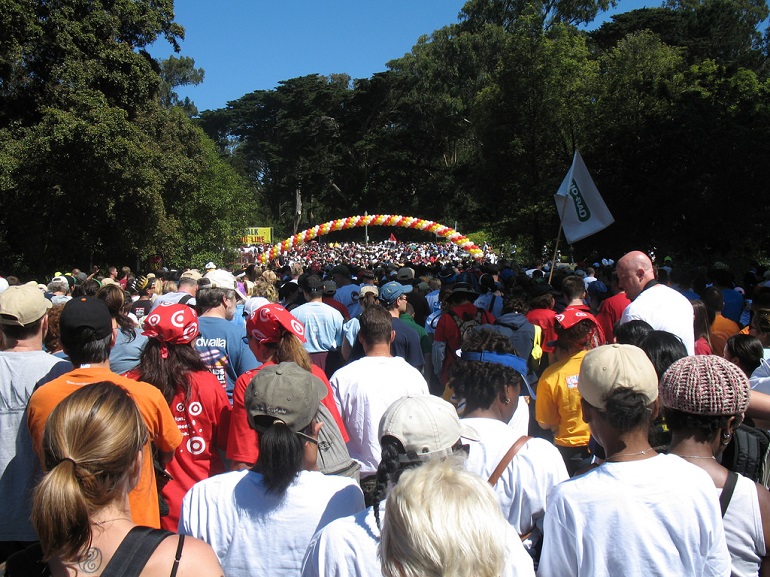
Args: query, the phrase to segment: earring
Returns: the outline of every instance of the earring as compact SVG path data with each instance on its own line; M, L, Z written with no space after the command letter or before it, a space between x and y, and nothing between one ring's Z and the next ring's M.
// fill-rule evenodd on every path
M508 405L510 403L510 399L506 397L503 401L505 405Z

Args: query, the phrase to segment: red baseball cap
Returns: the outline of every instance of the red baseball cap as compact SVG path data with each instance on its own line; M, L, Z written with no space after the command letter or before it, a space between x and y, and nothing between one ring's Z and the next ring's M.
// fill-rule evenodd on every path
M143 335L165 343L178 344L186 344L192 341L199 335L199 325L197 313L188 305L165 302L158 305L145 319Z
M555 320L565 329L569 329L579 323L580 321L587 320L591 321L596 326L596 321L592 314L578 309L568 308L561 313L555 316Z
M302 342L306 342L304 325L282 306L273 302L262 306L253 312L246 322L246 331L249 336L261 343L277 343L285 331L292 333Z

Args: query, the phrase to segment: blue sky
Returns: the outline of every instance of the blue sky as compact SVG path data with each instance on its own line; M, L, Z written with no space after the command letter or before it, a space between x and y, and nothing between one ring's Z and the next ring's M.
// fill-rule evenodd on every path
M365 78L386 69L386 63L409 52L420 36L457 21L458 13L466 0L219 0L175 0L176 21L187 30L180 55L195 58L196 66L205 69L205 79L202 85L179 89L180 96L189 96L201 111L225 107L227 102L255 90L275 88L279 81L309 74L347 73L354 78ZM628 11L643 6L660 6L660 0L622 0L611 13ZM174 52L165 40L160 40L149 50L155 58L165 58Z

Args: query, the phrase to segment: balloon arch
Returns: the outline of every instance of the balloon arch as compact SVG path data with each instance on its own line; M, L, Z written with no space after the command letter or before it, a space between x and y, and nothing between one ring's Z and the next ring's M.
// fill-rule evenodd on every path
M483 251L469 239L453 229L436 222L408 216L394 215L367 215L365 216L353 216L320 224L296 234L275 245L267 252L260 255L260 262L264 264L288 252L293 248L318 237L335 231L368 226L389 226L420 230L435 234L453 243L470 254L474 258L483 258Z

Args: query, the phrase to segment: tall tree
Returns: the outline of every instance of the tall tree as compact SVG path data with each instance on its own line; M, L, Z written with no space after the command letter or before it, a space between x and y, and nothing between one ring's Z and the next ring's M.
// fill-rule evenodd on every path
M198 110L194 103L187 97L181 99L175 89L184 86L197 86L203 82L205 74L203 68L195 68L195 62L193 58L184 56L178 57L172 55L166 59L159 62L159 71L161 79L160 90L160 103L166 107L177 106L183 109L189 117L198 116Z
M185 237L178 230L188 224L174 219L177 205L193 202L201 194L207 157L206 142L181 110L161 108L159 97L160 79L155 62L143 49L163 34L175 47L184 32L173 20L173 0L61 0L57 2L6 0L0 21L4 33L0 42L0 200L0 266L21 273L45 273L59 266L108 260L132 263L155 252L173 253L175 244ZM223 227L221 221L214 219L210 226ZM231 190L244 194L241 186Z

